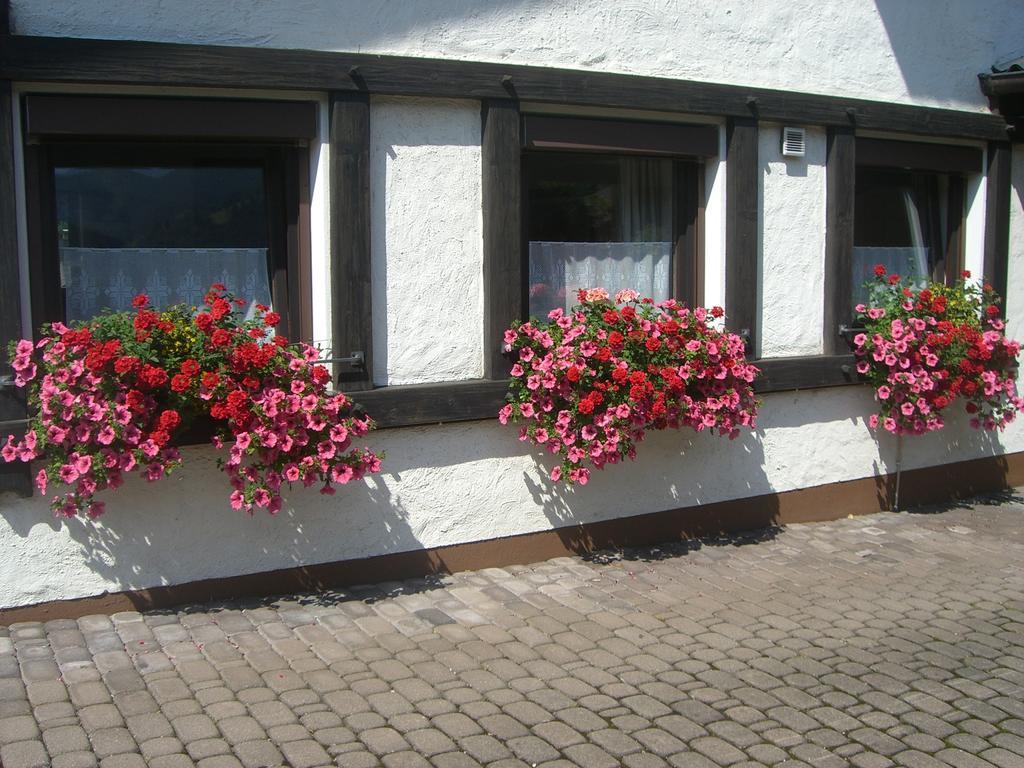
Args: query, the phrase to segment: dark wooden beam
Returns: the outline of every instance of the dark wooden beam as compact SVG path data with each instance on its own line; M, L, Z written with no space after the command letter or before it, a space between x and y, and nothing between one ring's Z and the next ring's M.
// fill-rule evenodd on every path
M989 142L988 149L984 262L984 278L1005 301L1006 296L1009 253L1009 235L1010 205L1012 190L1012 154L1011 145L1006 142Z
M824 279L824 314L823 343L826 356L849 352L849 345L839 332L839 326L850 323L852 319L852 263L854 232L854 214L856 163L856 139L852 128L831 128L828 137L826 173L826 225Z
M857 143L857 163L862 166L874 166L943 172L976 174L982 172L982 152L979 148L967 146L865 138L858 138Z
M30 94L24 99L25 133L34 136L73 138L90 137L164 139L170 137L191 139L308 140L317 136L317 104L311 101L253 100L47 94Z
M759 202L758 124L754 118L731 118L727 123L726 176L726 324L732 331L747 334L748 352L757 348L758 317L757 296L759 241Z
M766 359L753 361L761 371L760 376L754 381L755 392L764 393L838 386L858 383L858 377L855 371L855 361L853 355L847 354Z
M498 411L506 402L509 379L479 380L387 387L350 394L356 406L374 419L380 428L388 428L463 421L496 419ZM780 358L754 361L761 373L754 383L755 393L765 393L858 384L853 355L845 355Z
M0 77L13 80L287 89L357 91L365 89L373 93L505 100L511 96L523 101L645 109L721 116L748 117L753 104L760 120L843 126L918 134L1006 140L1006 121L995 115L769 89L600 72L489 63L319 51L103 40L12 36L0 48Z
M522 292L522 250L520 115L517 102L509 100L485 100L482 105L482 182L484 319L485 379L502 379L508 376L509 364L503 354L503 333L514 321L523 319Z
M719 128L712 124L682 124L540 115L526 115L523 120L523 146L531 150L586 151L603 153L638 154L647 156L694 157L704 158L717 155L719 150Z
M335 366L340 387L346 390L372 389L372 327L370 208L370 107L368 94L335 92L330 96L331 194L330 224L331 228L331 280L333 357L351 357L354 352L363 352L364 360L362 367L342 363Z
M23 337L20 272L18 257L15 199L14 145L11 82L0 80L0 376L12 374L7 352L8 344ZM12 491L21 495L30 495L32 489L29 465L19 462L8 464L0 460L0 491ZM0 422L26 418L24 391L0 384ZM0 443L4 443L8 434L23 435L24 429L0 429ZM0 2L0 6L6 8L6 3Z
M370 391L351 393L355 404L373 418L379 427L394 427L497 418L498 411L504 403L509 380L482 380L388 387L384 387Z

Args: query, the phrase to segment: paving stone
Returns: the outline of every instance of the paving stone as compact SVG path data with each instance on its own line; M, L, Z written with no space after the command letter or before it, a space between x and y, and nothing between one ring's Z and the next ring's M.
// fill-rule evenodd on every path
M140 751L146 758L150 760L154 758L183 753L186 749L180 740L172 736L166 737L159 737L142 742L139 747Z
M373 754L382 755L409 749L409 744L403 736L394 729L389 727L378 727L369 729L358 733L358 737Z
M43 732L42 738L47 750L51 756L54 756L68 752L84 751L90 749L90 741L84 729L78 725L65 725L65 726L49 728Z
M435 755L455 750L457 746L451 738L440 730L428 727L408 732L404 734L407 741L417 753L425 755L429 757ZM466 737L470 739L485 737Z
M980 753L979 757L1001 768L1024 768L1024 757L1020 756L1001 748L992 748Z
M123 717L127 718L136 715L153 713L159 711L159 706L151 694L147 691L139 691L115 695L114 702Z
M233 750L235 754L245 768L265 768L282 764L284 759L277 746L266 740L255 740L233 745Z
M33 740L39 738L39 731L35 717L24 715L0 719L0 745L22 741Z
M236 757L229 755L219 755L201 760L195 764L196 768L243 768L242 764ZM294 763L295 768L299 768L300 763Z
M558 753L551 745L534 735L526 735L509 740L506 745L513 753L517 757L527 763L533 765L539 764L549 760L553 760L558 757Z
M691 741L688 747L704 755L719 765L730 765L746 759L744 753L730 744L716 737L702 737Z
M69 700L68 690L62 682L55 680L34 682L30 680L24 684L19 681L12 681L12 683L16 682L21 689L26 693L29 701L34 707L44 704ZM0 680L0 698L3 694L3 683L8 681Z
M94 768L99 765L98 759L94 753L90 751L81 751L77 752L71 752L52 757L51 768Z
M234 745L249 741L267 739L266 733L260 723L253 718L246 715L237 717L225 718L217 723L218 728L228 742Z
M92 744L92 748L97 755L103 757L110 755L133 752L138 749L137 743L126 728L116 728L100 729L89 734L89 739Z
M47 768L50 762L50 758L42 742L37 740L26 740L9 743L0 747L0 764L7 768Z
M313 768L317 766L327 765L331 763L331 758L319 743L310 739L305 740L289 741L279 747L292 768Z
M185 744L198 740L217 738L220 734L211 717L204 714L196 714L176 718L171 724L178 738Z

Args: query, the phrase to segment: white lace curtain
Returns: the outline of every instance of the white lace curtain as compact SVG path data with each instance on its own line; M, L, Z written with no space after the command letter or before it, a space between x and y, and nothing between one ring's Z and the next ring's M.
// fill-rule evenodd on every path
M130 308L132 298L141 292L147 294L153 305L159 308L176 304L199 305L212 283L222 283L236 296L250 301L247 314L254 312L254 302L270 305L271 299L266 248L187 249L183 248L142 248L120 249L60 247L61 275L68 321L89 319L104 309L125 310Z
M530 241L529 246L530 313L541 318L555 307L567 309L577 302L576 295L580 288L603 287L612 295L622 288L630 288L660 301L669 297L672 250L672 162L663 160L644 158L620 158L617 214L619 242L566 242Z
M631 288L658 301L668 298L672 247L672 242L621 242L609 243L547 242L535 241L529 243L530 272L530 313L541 317L555 307L567 309L576 303L576 293L580 288L604 287L611 295L623 288Z

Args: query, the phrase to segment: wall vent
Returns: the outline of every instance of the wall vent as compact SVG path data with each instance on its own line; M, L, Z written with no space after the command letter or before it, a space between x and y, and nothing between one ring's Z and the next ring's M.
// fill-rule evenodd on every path
M781 151L783 156L790 157L802 157L805 155L806 143L806 133L804 128L790 127L783 127L782 132L782 142Z

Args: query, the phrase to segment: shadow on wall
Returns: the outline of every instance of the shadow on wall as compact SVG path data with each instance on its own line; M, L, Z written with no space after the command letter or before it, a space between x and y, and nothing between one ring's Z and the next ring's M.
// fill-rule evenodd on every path
M897 498L897 479L899 475L899 509L904 510L912 506L933 504L951 499L963 499L1008 486L1010 470L999 432L971 428L960 403L951 406L945 428L931 435L898 437L884 432L878 433L879 457L873 464L877 501L881 509L895 509ZM921 455L932 457L926 466L951 462L962 462L957 470L946 473L938 480L934 474L926 475L905 470L921 465ZM965 456L980 457L963 463ZM936 443L939 447L938 456L934 456Z
M554 461L540 461L544 470L536 477L523 471L523 481L537 505L541 508L567 550L579 554L591 553L600 550L643 546L658 542L674 543L698 537L718 537L738 531L773 530L779 521L779 503L765 470L763 432L745 432L736 441L671 431L658 437L660 443L674 442L671 460L659 462L654 472L645 473L644 484L650 492L650 498L640 495L633 499L633 509L621 509L621 515L584 526L577 521L589 519L588 508L591 494L582 489L569 489L546 478ZM720 501L703 507L701 499L713 499L719 495L714 489L705 487L707 472L693 473L696 477L688 479L684 468L689 454L706 453L712 441L727 443L713 453L719 454L722 470L742 478L734 493L745 500L738 502ZM650 509L652 500L662 497L665 490L676 505L673 513L639 511ZM591 477L597 486L616 480L595 472ZM604 470L611 473L631 471L628 461L625 466L617 465ZM638 456L653 447L642 443L638 447ZM756 505L748 503L751 496L761 496Z
M174 571L189 570L168 568L164 561L177 559L175 547L201 546L216 556L217 545L209 546L209 537L235 536L235 541L223 547L238 564L239 577L233 579L238 595L320 591L332 584L387 580L391 575L378 569L352 569L342 575L306 561L301 553L329 552L331 540L339 534L337 525L322 524L321 515L306 515L302 498L320 507L325 506L315 488L292 491L289 505L274 518L259 510L249 519L228 507L227 502L210 510L210 515L224 516L213 532L200 530L193 518L191 529L178 541L166 541L167 525L150 514L157 510L121 509L122 504L112 505L101 527L80 518L64 521L68 533L78 546L78 552L88 569L123 589L138 585L168 585L169 579L182 580ZM347 491L361 493L361 503L371 509L359 518L374 520L373 540L386 552L416 546L416 537L408 526L406 509L379 477L369 477L365 490L357 486L337 491L339 501ZM165 589L157 601L147 588L130 597L137 608L207 600L214 595L206 581L201 580ZM236 559L239 545L251 553L251 567L259 571L258 562L279 562L281 552L289 553L290 567L245 574L247 563ZM426 551L409 551L406 571L423 573L435 570ZM134 514L130 525L120 525L113 517ZM161 554L148 561L138 555L148 551ZM333 515L345 515L343 510L333 509ZM134 562L126 563L125 558L134 556Z
M222 9L208 2L138 2L119 8L101 0L87 3L77 14L69 14L59 3L50 5L29 0L12 0L11 25L16 34L73 34L109 39L157 39L181 42L293 48L310 47L356 51L360 48L399 45L404 41L430 39L459 43L460 21L492 17L496 25L501 19L520 15L531 6L543 6L542 0L420 0L409 3L371 3L334 0L320 3L302 3L300 7L286 6L288 15L276 16L258 3L226 3ZM149 38L138 38L139 26L148 30ZM225 40L225 30L230 30L230 38ZM264 16L279 23L272 25Z
M985 102L978 85L977 74L989 71L990 65L1021 55L1024 51L1020 18L1020 3L1016 0L998 0L982 4L954 2L936 3L932 0L875 0L875 5L891 45L892 53L909 93L918 98L944 98L949 95L957 100L982 106ZM952 61L958 61L957 76L951 83ZM1008 23L1016 18L1018 23Z

